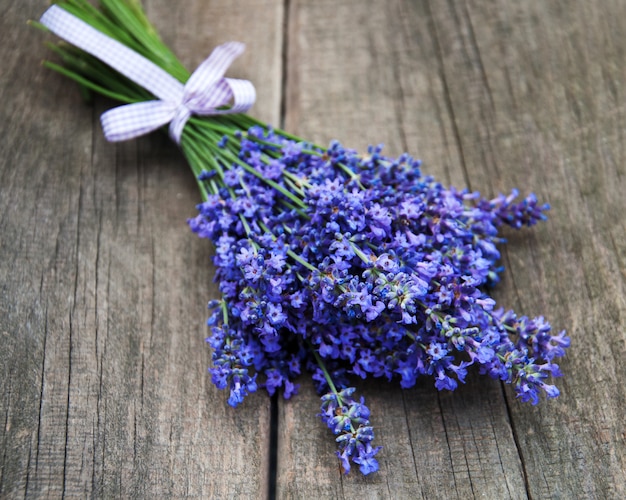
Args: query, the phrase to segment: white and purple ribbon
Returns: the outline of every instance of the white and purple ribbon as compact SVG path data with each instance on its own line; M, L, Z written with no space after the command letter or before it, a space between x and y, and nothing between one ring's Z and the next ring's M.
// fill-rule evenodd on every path
M191 115L211 115L246 112L254 103L257 93L250 81L223 77L225 72L235 58L244 51L244 44L237 42L229 42L217 47L211 54L196 70L184 85L163 69L119 42L107 36L60 7L53 5L43 15L40 22L56 35L102 61L147 90L160 99L120 106L106 112L100 117L106 139L110 141L123 141L143 135L169 123L169 135L179 145L184 126Z

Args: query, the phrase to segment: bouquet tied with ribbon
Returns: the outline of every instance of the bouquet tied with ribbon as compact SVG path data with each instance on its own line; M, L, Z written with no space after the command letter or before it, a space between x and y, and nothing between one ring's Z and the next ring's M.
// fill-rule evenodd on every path
M189 225L195 233L214 242L215 277L222 297L210 301L209 336L213 363L210 372L214 385L229 392L228 403L235 407L261 386L271 395L279 391L288 399L299 390L295 378L307 370L321 396L321 420L335 433L341 467L347 473L355 463L364 475L378 470L369 410L362 397L355 397L351 379L381 377L410 389L419 377L430 376L439 390L455 390L473 364L482 373L511 385L520 401L536 404L542 393L551 399L560 393L549 378L561 375L556 359L564 354L570 342L564 331L555 334L543 317L530 318L496 306L487 289L498 281L502 225L520 228L544 219L548 204L540 204L533 194L519 201L517 191L488 200L476 193L443 186L431 177L422 175L420 162L405 154L393 159L382 154L382 147L372 147L362 155L335 142L324 148L259 122L245 113L256 100L251 82L224 77L229 64L244 50L236 41L218 46L191 76L159 38L136 0L101 0L98 9L85 0L66 0L49 7L38 24L71 44L49 45L62 58L62 65L46 61L45 65L78 82L84 88L124 103L102 115L103 132L109 141L127 140L167 126L171 138L179 145L197 180L202 200Z

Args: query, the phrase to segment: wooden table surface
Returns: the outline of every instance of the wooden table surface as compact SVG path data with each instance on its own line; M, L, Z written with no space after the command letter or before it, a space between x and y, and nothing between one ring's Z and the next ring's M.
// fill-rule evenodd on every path
M84 103L76 86L42 67L45 35L24 24L42 15L47 1L0 1L0 498L265 498L534 498L626 498L626 195L626 0L535 0L145 0L145 8L165 39L192 70L216 44L235 39L247 43L247 53L233 65L228 75L253 80L259 95L251 114L321 144L335 138L356 149L383 142L389 155L408 151L424 160L424 170L447 184L478 190L489 197L516 187L552 204L549 221L529 230L511 232L502 256L506 271L494 294L499 303L529 316L544 314L556 330L567 329L573 344L562 364L561 396L534 407L516 400L510 388L476 374L454 393L438 392L427 379L408 391L377 382L358 385L370 405L380 451L378 474L341 476L332 436L316 416L320 404L307 377L301 379L301 393L291 401L272 400L260 391L234 410L206 375L211 355L204 342L207 300L217 297L207 241L197 239L185 226L200 196L178 149L161 134L113 145L103 140L98 118L111 102Z

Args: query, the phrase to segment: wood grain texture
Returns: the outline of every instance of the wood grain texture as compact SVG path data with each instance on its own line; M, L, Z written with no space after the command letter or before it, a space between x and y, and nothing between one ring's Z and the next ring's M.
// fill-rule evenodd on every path
M89 498L256 498L266 495L270 401L262 395L252 397L241 411L233 411L206 374L211 354L204 344L207 300L216 297L208 243L197 239L185 225L200 197L184 160L169 140L158 135L119 145L105 143L97 117L110 104L99 101L95 109L83 104L76 86L42 67L44 35L25 25L27 19L40 17L46 2L2 2L2 106L0 123L1 227L0 280L2 284L0 378L1 409L0 498ZM232 68L233 75L259 81L280 82L282 34L279 29L264 35L258 25L273 26L282 22L282 2L240 2L245 15L228 9L228 2L147 2L147 10L167 41L190 67L216 44L235 37L255 44L254 57L248 54ZM265 86L257 112L265 119L276 119L281 107L275 84Z
M233 411L205 373L211 357L204 345L206 302L215 296L208 244L194 237L185 226L199 195L178 150L159 135L111 146L102 137L97 117L110 103L83 104L75 86L41 67L44 36L24 24L44 11L47 2L0 0L0 138L0 498L264 498L273 479L269 469L270 447L279 446L275 488L277 498L490 498L624 498L626 494L626 364L626 299L625 164L626 1L396 0L146 0L147 13L187 66L193 69L215 44L235 39L247 42L248 50L228 75L254 80L260 96L252 114L322 144L336 138L358 150L384 141L388 154L411 152L425 161L423 170L444 182L494 195L516 186L551 203L550 221L530 230L509 233L502 260L507 269L495 295L500 304L527 315L545 314L557 329L567 328L574 344L562 364L561 397L535 407L517 402L509 388L474 374L455 393L439 393L427 379L406 392L378 381L357 384L372 410L381 467L379 474L341 476L332 437L316 416L320 402L305 377L298 397L278 403L278 443L270 442L270 400L261 392Z

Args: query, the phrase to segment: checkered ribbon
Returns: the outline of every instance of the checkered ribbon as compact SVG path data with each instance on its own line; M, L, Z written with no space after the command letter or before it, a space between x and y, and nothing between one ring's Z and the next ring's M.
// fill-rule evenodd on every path
M206 60L201 64L184 85L168 73L144 57L102 33L58 6L54 5L43 14L40 22L61 38L99 59L161 99L119 106L100 116L105 136L110 141L123 141L143 135L169 123L169 134L176 143L180 143L183 127L192 114L209 115L246 112L257 98L254 87L250 81L227 78L223 75L234 59L244 51L244 44L237 42L231 42L218 46Z

